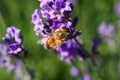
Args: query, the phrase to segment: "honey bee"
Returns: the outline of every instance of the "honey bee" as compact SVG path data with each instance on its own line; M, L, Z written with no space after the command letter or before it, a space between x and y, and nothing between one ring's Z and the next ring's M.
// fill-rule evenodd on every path
M52 36L49 37L46 42L46 47L49 49L54 49L67 39L68 35L69 35L70 31L67 27L63 27L63 28L56 29L53 33Z

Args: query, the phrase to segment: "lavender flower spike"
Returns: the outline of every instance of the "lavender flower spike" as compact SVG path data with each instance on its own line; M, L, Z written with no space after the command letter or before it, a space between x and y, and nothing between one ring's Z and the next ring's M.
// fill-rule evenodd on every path
M13 26L7 28L7 32L5 36L6 37L3 37L1 42L0 43L0 68L6 68L9 73L13 71L17 72L14 74L16 74L14 80L30 80L30 76L27 72L27 76L26 74L25 76L22 70L22 63L23 59L27 58L26 57L26 54L27 52L22 44L23 40L23 38L21 34L21 30L16 28ZM21 52L25 53L23 55L21 54L17 54Z
M93 80L91 76L87 74L84 74L83 79L84 80Z
M79 75L79 71L77 67L73 66L70 71L70 72L73 77L77 77Z
M120 2L116 4L114 9L115 9L116 14L119 16L120 16Z
M6 34L4 38L3 36L3 42L7 44L8 45L7 49L9 54L17 54L23 50L24 48L22 45L22 43L23 39L21 34L21 30L18 29L13 26L9 27L7 29L7 34Z
M78 56L78 55L83 58L85 57L84 52L79 47L79 46L75 40L77 36L81 35L81 30L75 30L75 26L77 25L78 21L78 17L74 17L72 20L70 17L70 13L72 13L74 8L74 0L37 0L41 3L40 4L41 10L37 9L35 9L34 13L32 15L32 20L31 20L34 25L34 30L37 35L42 37L42 39L38 41L38 43L44 45L45 48L47 49L51 49L59 53L61 58L61 60L65 60L66 62L71 63L71 59L72 60ZM44 20L41 19L44 18ZM75 0L76 1L78 0Z
M112 39L114 35L114 25L112 24L107 25L106 23L101 23L99 27L98 28L98 32L101 37L103 40L103 41L107 42L111 40L112 40Z

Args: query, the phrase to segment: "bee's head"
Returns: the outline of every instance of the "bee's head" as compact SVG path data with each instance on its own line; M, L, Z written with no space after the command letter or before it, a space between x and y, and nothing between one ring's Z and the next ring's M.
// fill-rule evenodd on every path
M70 32L68 28L64 27L59 29L58 30L57 28L53 34L53 36L55 39L56 40L65 41L67 38Z

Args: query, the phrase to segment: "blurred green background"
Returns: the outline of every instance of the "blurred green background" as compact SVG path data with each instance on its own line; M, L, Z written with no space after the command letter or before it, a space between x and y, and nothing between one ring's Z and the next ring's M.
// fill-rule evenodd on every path
M77 78L72 77L70 74L70 69L71 65L67 64L63 61L61 61L59 55L56 54L49 50L44 49L43 45L39 45L36 43L39 38L40 40L40 38L36 36L34 31L33 29L34 25L31 22L31 15L37 7L38 9L39 7L39 2L36 0L0 0L0 39L4 36L6 32L6 28L13 25L18 28L22 30L22 33L24 37L24 41L23 43L29 53L26 62L29 67L34 69L35 71L35 80L77 80ZM78 16L79 18L79 22L76 28L76 29L80 29L84 32L81 36L81 38L85 44L85 48L89 51L91 50L92 43L92 39L95 37L100 38L97 32L97 27L98 27L100 23L104 21L108 23L114 23L115 25L116 33L116 37L115 51L113 47L110 49L108 45L106 45L103 41L99 47L99 51L101 52L101 57L103 60L103 64L101 67L97 67L93 65L91 65L91 71L88 73L92 76L93 80L120 80L120 48L120 27L118 27L116 23L118 18L117 17L114 11L114 7L116 3L120 0L78 0L78 3L76 3L74 11L71 15L71 17ZM13 78L14 73L10 74L4 69L0 69L0 80L12 80ZM77 61L77 63L81 69L85 63L86 64L85 62Z

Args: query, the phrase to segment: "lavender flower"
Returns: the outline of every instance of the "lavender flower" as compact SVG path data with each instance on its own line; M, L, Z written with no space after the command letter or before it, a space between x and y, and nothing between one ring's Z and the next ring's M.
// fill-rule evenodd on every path
M7 68L8 72L9 72L13 71L15 67L13 66L15 66L14 63L13 59L13 55L9 55L12 54L17 54L23 50L22 41L23 40L21 34L20 33L21 31L13 26L12 27L8 27L7 30L7 35L6 33L5 37L2 38L2 42L0 44L0 52L1 56L0 57L0 61L1 67L3 67Z
M14 80L30 80L31 76L31 75L28 74L30 73L25 74L22 70L22 62L24 58L25 60L26 56L26 51L23 45L22 46L23 38L21 34L21 30L18 29L13 26L7 28L7 32L5 36L6 37L3 37L1 42L0 45L0 68L6 68L9 73L12 71L15 71L15 76ZM25 53L23 55L21 54L17 54L21 52Z
M0 56L0 68L7 68L8 69L9 68L11 64L11 60L10 57L6 56L2 56L1 58Z
M73 66L70 71L70 72L73 77L77 77L79 74L79 70L74 66Z
M118 3L114 6L116 7L114 8L117 15L120 16L120 3Z
M18 29L13 26L9 27L7 29L7 33L4 38L3 36L3 39L2 39L4 43L6 43L8 45L7 49L9 54L17 54L23 50L24 48L22 45L22 43L23 39L21 34L21 30Z
M105 23L101 23L99 27L98 28L98 32L101 37L103 40L104 41L107 43L108 42L113 39L114 33L114 25L112 24L108 24L108 25Z
M34 80L33 74L34 76L33 72L34 73L33 69L31 72L33 75L30 74L30 71L26 70L28 71L23 71L22 68L23 68L22 65L23 65L21 61L19 60L17 61L16 62L14 67L15 69L15 73L16 73L14 77L14 80L32 80L30 79Z
M65 0L39 0L41 4L40 3L41 10L37 9L35 9L35 11L32 15L32 22L35 26L34 25L34 30L36 33L36 35L44 37L43 38L43 39L39 41L42 45L43 43L46 48L47 48L47 44L48 46L52 46L50 45L53 44L52 47L53 48L57 48L55 47L57 46L53 47L54 44L59 45L66 40L74 38L82 33L81 32L80 30L77 31L73 28L76 26L78 18L73 19L73 21L71 21L70 16L69 16L72 11L73 11L74 5L73 1ZM41 19L44 18L47 20L45 22ZM61 39L62 40L55 40L57 39ZM64 37L61 36L65 35L64 36ZM63 37L65 39L62 39ZM49 43L52 42L54 43ZM58 37L59 35L59 38Z
M22 64L21 60L17 59L15 62L13 58L15 58L9 55L2 55L2 57L0 57L0 68L6 68L8 73L11 73L9 72L14 71L15 72L15 76L14 80L30 80L30 76L31 77L28 73L26 75L22 70ZM1 48L0 47L0 49L1 49ZM5 49L4 48L4 50L5 50Z
M32 15L32 22L34 25L34 31L35 31L37 36L41 36L43 38L37 42L40 44L43 44L46 49L51 49L59 53L62 61L63 60L64 60L69 63L75 58L79 55L83 58L85 55L83 50L79 48L79 46L75 40L77 36L81 35L81 30L75 30L75 26L77 25L78 21L78 17L74 17L73 19L70 18L70 14L73 10L74 8L74 4L75 4L73 0L39 0L40 4L41 10L37 9L35 9L34 13ZM46 19L43 22L42 18Z
M13 60L12 55L11 57L8 53L6 44L2 43L0 45L0 55L1 53L0 60L0 67L3 68L7 68L7 71L10 72L14 70L14 62L12 62L12 58Z
M8 55L7 51L7 47L4 43L0 43L0 66L1 68L5 67L5 68L9 67L10 63L11 65L11 60L9 56Z
M83 79L84 80L92 80L91 76L87 74L84 74Z
M22 73L22 62L21 61L17 61L15 64L15 70L16 68L15 72L16 72L14 80L21 80L23 74Z
M63 22L63 25L69 23L67 24L71 24L71 23L67 21L69 21L69 17L70 11L71 13L73 9L72 4L74 4L69 2L69 1L60 0L62 1L58 0L53 1L55 0L48 0L42 1L44 0L38 0L41 2L40 7L43 9L41 10L36 9L33 15L32 16L32 23L36 25L35 26L34 30L39 33L40 32L42 35L42 33L46 33L48 30L46 32L45 26L49 26L48 28L50 29L49 27L51 27L53 23L53 29L54 27L54 23L55 25L56 21L58 26L60 22L61 25ZM47 23L45 23L41 20L40 16L46 19L47 21ZM38 25L39 27L39 32L38 31ZM64 24L65 19L66 21Z

